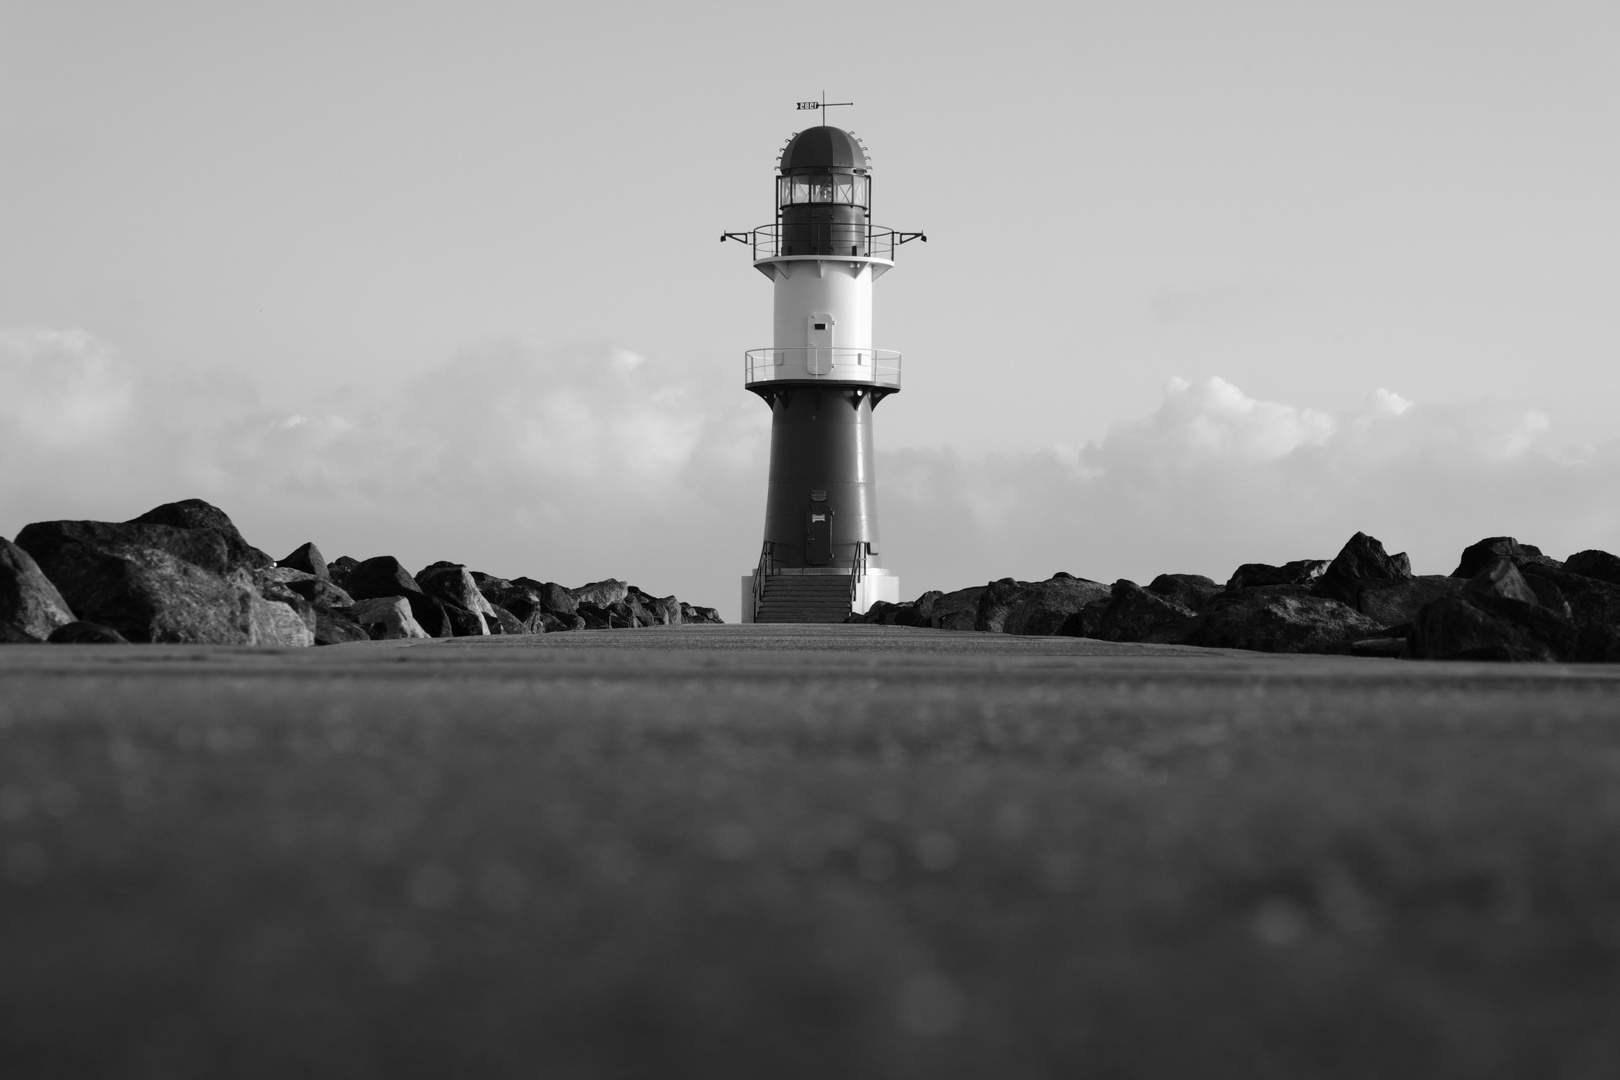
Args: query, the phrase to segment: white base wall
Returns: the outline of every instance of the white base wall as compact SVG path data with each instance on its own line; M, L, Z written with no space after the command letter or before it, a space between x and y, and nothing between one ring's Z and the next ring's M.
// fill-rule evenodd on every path
M900 578L885 569L870 567L857 587L854 606L855 613L862 614L866 613L874 603L881 601L892 603L899 603Z
M742 576L741 581L741 623L750 624L754 622L753 599L754 574L751 572Z

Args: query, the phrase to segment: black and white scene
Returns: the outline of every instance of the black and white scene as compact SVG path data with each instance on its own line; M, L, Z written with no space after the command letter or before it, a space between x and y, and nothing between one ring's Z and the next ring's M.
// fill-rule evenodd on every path
M8 1080L520 1080L1611 1080L1620 1074L1620 3L1425 0L783 5L0 0L0 1076Z

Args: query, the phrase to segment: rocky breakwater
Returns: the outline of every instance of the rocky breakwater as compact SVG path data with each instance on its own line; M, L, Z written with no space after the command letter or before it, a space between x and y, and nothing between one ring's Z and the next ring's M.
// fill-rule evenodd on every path
M614 579L571 588L526 577L503 579L450 562L433 562L413 575L394 557L325 559L314 543L306 543L280 561L248 543L224 512L200 499L163 505L128 522L57 521L28 524L12 542L0 538L0 643L199 643L297 647L390 638L473 636L721 622L714 609L687 604L673 596L657 597Z
M1380 657L1517 661L1620 662L1620 558L1600 550L1585 550L1560 561L1510 537L1491 537L1465 548L1455 570L1446 575L1414 575L1406 553L1389 554L1378 539L1357 532L1332 560L1304 559L1280 565L1244 563L1223 584L1196 574L1161 574L1144 587L1126 579L1108 585L1062 573L1040 583L1005 579L949 593L930 592L902 605L882 603L850 621L943 629L1086 637L1109 641L1188 645L1295 653L1335 653Z

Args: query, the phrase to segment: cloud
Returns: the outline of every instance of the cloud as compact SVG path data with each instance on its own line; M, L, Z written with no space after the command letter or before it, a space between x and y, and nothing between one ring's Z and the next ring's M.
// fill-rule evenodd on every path
M991 575L1044 576L1060 569L1105 580L1123 576L1145 580L1160 572L1198 572L1224 579L1240 562L1331 556L1355 530L1370 532L1396 550L1409 549L1419 572L1450 572L1463 545L1488 535L1511 534L1561 556L1590 546L1620 547L1620 511L1608 495L1620 482L1620 448L1614 444L1573 454L1553 452L1547 415L1500 401L1430 409L1379 387L1354 409L1336 414L1255 399L1219 377L1196 383L1171 379L1158 409L1144 418L1113 424L1104 437L1091 443L966 460L947 449L899 451L883 458L884 506L891 550L924 553L919 576L928 582L972 579L940 557L931 536L962 537L962 549Z
M162 369L133 362L108 342L79 330L0 331L0 534L13 535L26 521L62 517L127 518L164 501L196 495L225 507L254 542L278 554L312 538L330 555L395 554L412 566L443 558L573 583L613 574L736 614L737 577L754 565L762 519L769 436L769 413L738 387L728 366L688 363L591 344L551 350L518 339L480 342L434 369L381 384L313 389L293 412L266 409L246 382L221 373ZM1220 378L1170 381L1152 414L1112 425L1102 438L966 459L948 447L879 451L882 562L900 573L904 593L1065 571L1105 580L1179 570L1224 578L1239 562L1330 556L1358 528L1410 553L1419 572L1449 572L1461 547L1485 535L1512 534L1561 556L1590 545L1620 550L1620 445L1554 453L1550 418L1506 401L1431 408L1381 388L1339 413L1256 399Z

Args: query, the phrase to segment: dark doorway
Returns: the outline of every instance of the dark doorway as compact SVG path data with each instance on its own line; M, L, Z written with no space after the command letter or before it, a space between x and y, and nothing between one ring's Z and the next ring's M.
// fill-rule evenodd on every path
M831 545L831 519L833 512L825 501L813 501L810 505L807 516L806 553L805 560L807 565L816 566L828 565L832 560Z

